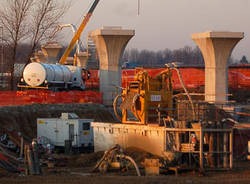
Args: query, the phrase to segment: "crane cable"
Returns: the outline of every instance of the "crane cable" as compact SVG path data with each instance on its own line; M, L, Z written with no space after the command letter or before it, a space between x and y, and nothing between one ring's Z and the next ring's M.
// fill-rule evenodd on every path
M138 0L138 17L140 14L140 7L141 3L140 0Z

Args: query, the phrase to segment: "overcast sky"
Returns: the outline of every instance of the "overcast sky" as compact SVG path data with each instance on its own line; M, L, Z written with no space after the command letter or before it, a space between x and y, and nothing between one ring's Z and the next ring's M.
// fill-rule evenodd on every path
M155 50L162 50L166 48L173 49L181 48L187 45L192 47L196 46L189 36L193 33L203 32L208 30L223 31L228 31L245 32L245 38L238 43L233 52L234 58L239 59L245 54L250 61L250 0L141 0L140 14L138 16L138 0L100 0L100 1L89 23L86 28L82 37L82 41L86 43L86 33L104 26L121 26L125 29L134 29L136 34L134 38L129 43L127 48L133 48ZM68 2L72 2L72 6L67 13L62 21L65 23L72 23L79 26L90 5L95 1L93 0L63 0ZM66 36L70 38L72 36L69 32L65 31Z

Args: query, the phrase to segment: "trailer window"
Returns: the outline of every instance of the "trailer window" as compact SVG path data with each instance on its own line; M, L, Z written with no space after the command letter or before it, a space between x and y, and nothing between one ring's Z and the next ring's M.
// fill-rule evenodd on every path
M84 130L90 130L90 123L83 123L83 127L82 125L83 129Z

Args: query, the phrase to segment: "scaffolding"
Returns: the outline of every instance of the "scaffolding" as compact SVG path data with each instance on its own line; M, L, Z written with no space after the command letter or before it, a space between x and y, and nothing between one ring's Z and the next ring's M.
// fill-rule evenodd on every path
M99 62L97 58L97 55L96 46L90 35L90 33L87 38L87 51L89 56L88 59L88 63L87 65L88 69L98 69L99 67Z
M193 100L193 110L189 101L184 99L185 100L177 100L176 104L174 105L176 109L173 110L173 117L164 120L165 130L166 136L165 151L170 154L180 155L179 162L182 162L177 165L185 165L188 167L199 167L206 170L218 170L233 169L233 126L235 122L232 118L233 112L233 103L211 104L207 102L197 100ZM227 111L223 110L227 108Z
M174 112L174 116L173 118L179 121L197 121L195 122L204 121L220 121L226 118L230 118L234 112L234 110L235 102L219 103L213 104L215 103L209 103L204 101L198 100L193 100L193 108L188 100L178 100L175 104L176 108Z
M200 169L209 170L227 170L233 168L233 129L231 128L224 129L206 128L201 127L199 128L166 128L166 152L171 153L182 155L178 165L184 165L188 168L200 167ZM172 146L170 145L172 141Z

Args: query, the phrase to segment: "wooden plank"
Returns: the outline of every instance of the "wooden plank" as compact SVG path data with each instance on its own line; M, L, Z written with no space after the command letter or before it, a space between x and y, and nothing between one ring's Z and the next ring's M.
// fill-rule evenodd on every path
M230 136L230 167L232 170L233 166L233 131L231 131Z
M175 133L176 137L176 141L175 139L176 143L176 147L177 151L180 151L180 142L179 133L177 132Z
M163 130L172 132L176 131L177 132L187 132L189 131L194 132L198 132L201 130L199 129L189 129L175 128L166 128ZM205 132L230 132L233 130L231 129L204 129L203 127L202 131Z
M231 129L203 129L204 132L230 132L233 130Z

